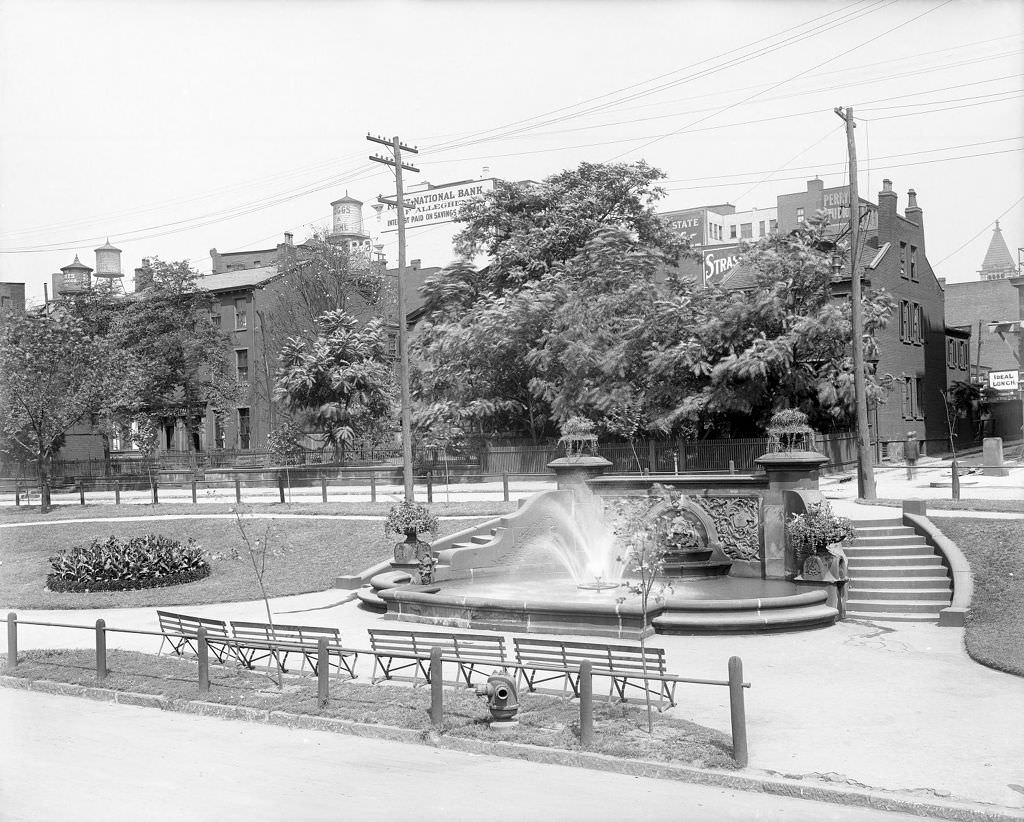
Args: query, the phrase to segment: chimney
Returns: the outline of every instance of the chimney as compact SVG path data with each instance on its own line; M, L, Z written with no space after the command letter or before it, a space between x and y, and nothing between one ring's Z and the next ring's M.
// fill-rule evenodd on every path
M421 267L421 259L416 258L410 261L409 267L413 270L419 270Z
M817 177L807 181L807 192L822 192L824 187L824 181Z
M153 281L153 273L150 264L150 258L143 258L141 267L135 268L134 281L136 293L140 292L151 286Z
M923 211L917 204L916 192L913 188L908 191L908 202L905 211L905 215L906 219L916 224L917 228L918 248L923 250L924 246Z
M290 232L284 232L284 243L289 246L293 245L293 234Z
M878 196L878 230L879 244L896 241L897 207L897 195L892 189L892 181L888 179L883 179L883 187Z

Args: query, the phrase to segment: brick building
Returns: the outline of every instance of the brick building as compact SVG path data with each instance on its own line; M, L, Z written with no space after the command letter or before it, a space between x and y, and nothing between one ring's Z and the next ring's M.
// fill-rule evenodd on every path
M0 282L0 323L3 323L3 317L8 314L23 314L26 308L25 287L25 283L9 282Z

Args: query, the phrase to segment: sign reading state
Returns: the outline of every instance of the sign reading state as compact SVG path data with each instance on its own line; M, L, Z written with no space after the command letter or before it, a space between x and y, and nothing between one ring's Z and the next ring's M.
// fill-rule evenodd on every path
M411 228L426 225L433 225L452 221L462 206L471 200L493 190L494 186L494 179L490 178L434 187L422 191L406 193L404 197L406 227ZM387 206L385 231L398 231L397 209L391 205Z

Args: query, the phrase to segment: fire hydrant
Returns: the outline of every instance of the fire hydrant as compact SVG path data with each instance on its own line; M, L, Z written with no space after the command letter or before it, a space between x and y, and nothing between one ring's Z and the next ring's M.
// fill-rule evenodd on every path
M486 698L488 708L493 716L490 725L492 730L501 731L517 727L518 723L516 716L519 708L517 690L514 680L506 674L494 671L485 684L477 685L475 689L477 695Z

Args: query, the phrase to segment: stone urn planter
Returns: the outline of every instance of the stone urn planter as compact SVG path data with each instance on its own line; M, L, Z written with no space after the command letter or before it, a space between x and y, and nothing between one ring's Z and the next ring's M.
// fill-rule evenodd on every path
M433 581L433 569L436 562L430 544L418 538L423 533L436 533L438 526L437 517L431 514L427 508L413 502L405 501L390 509L385 525L385 533L393 533L404 534L405 538L394 546L392 566L407 572L414 583L429 584Z

